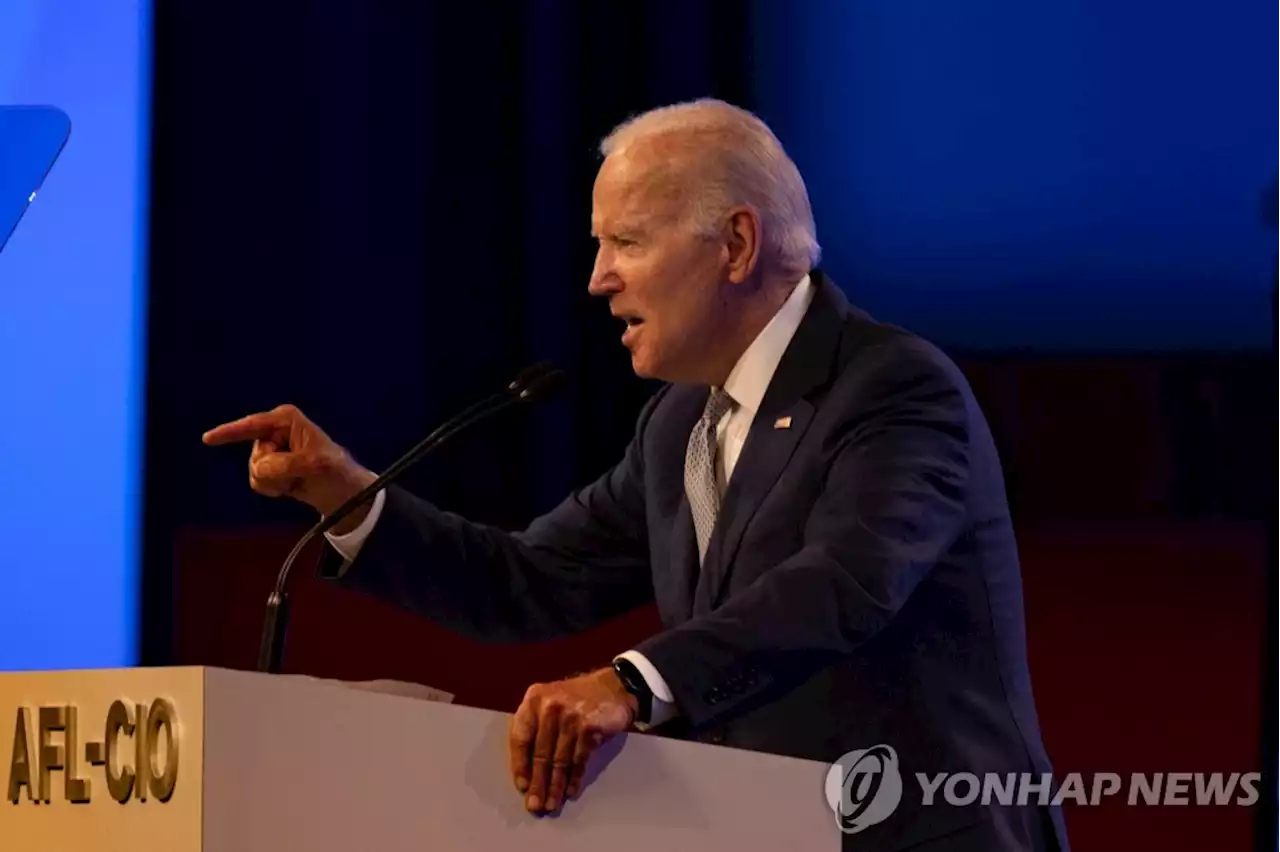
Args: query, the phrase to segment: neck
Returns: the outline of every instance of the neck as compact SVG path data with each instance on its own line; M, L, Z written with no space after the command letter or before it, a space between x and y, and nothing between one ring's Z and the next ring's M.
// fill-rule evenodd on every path
M729 306L737 316L728 335L720 357L715 363L708 384L722 387L738 361L776 314L790 296L798 281L766 280L759 281L756 287L742 297L737 305Z

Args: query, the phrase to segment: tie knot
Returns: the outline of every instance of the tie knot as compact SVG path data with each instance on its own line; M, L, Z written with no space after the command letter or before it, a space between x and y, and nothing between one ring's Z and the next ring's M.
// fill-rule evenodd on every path
M735 405L732 397L722 389L712 387L704 411L702 419L707 425L714 426Z

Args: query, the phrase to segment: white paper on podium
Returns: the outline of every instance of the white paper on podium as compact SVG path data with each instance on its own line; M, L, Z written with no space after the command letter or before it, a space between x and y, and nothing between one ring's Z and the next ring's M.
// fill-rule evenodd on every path
M317 677L305 675L290 675L289 677L327 685L429 701L444 703L452 703L454 695L439 689L416 683L385 679L378 679L366 681L352 681Z

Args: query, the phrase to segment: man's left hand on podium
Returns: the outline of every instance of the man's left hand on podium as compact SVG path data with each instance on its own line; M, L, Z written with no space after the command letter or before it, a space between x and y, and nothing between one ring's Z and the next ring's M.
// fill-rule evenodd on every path
M638 710L636 698L628 692L612 668L605 668L572 678L547 684L535 684L529 688L511 723L509 743L511 771L516 788L526 796L526 807L530 812L556 811L565 798L577 796L589 757L609 738L630 728Z

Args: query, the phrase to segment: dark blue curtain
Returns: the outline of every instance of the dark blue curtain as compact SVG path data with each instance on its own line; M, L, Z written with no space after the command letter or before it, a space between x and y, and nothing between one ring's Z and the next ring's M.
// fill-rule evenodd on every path
M565 392L535 410L483 428L425 464L409 479L412 488L469 517L519 525L616 461L651 387L633 377L608 308L585 293L594 247L588 233L597 141L619 120L661 103L714 94L750 107L745 83L749 54L743 4L729 2L356 4L161 4L156 20L147 459L145 660L162 664L170 655L173 533L187 525L308 522L306 509L249 492L243 451L204 448L198 436L212 424L284 402L294 402L373 469L383 467L451 412L498 387L526 363L549 357L571 375Z

